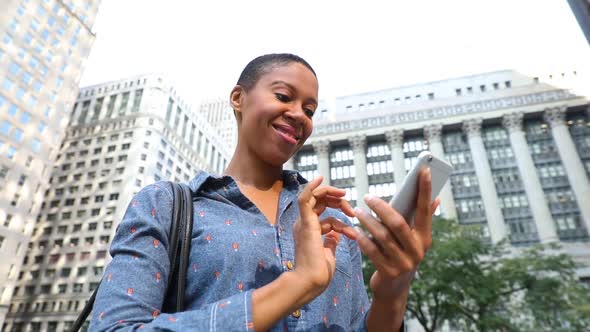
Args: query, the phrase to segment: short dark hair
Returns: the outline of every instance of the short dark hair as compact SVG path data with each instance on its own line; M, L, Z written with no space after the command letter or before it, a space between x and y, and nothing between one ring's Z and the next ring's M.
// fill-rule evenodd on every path
M267 54L258 57L249 62L243 70L238 80L237 85L240 85L243 89L247 91L251 90L262 76L277 66L283 66L294 62L302 64L306 67L317 77L316 73L309 63L302 58L296 55L287 53L279 53L277 54Z

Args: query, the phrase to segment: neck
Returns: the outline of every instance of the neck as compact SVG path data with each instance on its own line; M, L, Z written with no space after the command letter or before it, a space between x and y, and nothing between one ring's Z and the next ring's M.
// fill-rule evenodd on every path
M261 190L267 190L275 186L277 182L282 181L282 166L278 167L267 163L261 160L251 151L247 151L247 147L241 147L239 143L230 162L223 175L229 175L239 182L244 185L253 186Z

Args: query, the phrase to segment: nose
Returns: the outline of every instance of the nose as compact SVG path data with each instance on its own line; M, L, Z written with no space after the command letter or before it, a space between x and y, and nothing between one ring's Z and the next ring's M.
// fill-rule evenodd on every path
M290 107L289 108L285 114L284 114L286 118L295 123L299 126L304 124L309 119L305 113L303 109L303 105L299 103L296 103Z

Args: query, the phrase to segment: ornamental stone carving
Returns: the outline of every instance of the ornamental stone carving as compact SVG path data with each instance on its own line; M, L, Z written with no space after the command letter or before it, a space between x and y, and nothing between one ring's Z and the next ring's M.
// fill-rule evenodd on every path
M522 131L523 113L518 112L520 113L513 113L505 114L502 119L502 123L505 128L510 132L515 132Z
M408 112L392 112L390 114L352 121L346 120L335 122L327 122L319 121L314 128L314 135L325 135L380 127L399 126L400 124L409 123L420 121L471 114L475 115L479 113L495 111L503 109L510 109L517 107L536 105L552 102L564 101L580 97L566 90L558 89L554 90L495 99L448 106L437 107L433 108Z
M403 143L403 130L399 129L396 129L385 132L386 139L389 144L392 145L396 145L401 146Z
M434 125L429 125L424 127L424 137L430 142L436 142L441 140L442 129L442 125L438 124L432 124Z
M560 106L558 107L546 108L543 116L545 121L552 127L560 126L561 125L565 125L565 115L567 108L566 106Z
M366 149L366 136L364 135L356 135L348 138L349 144L350 142L351 147L355 152L360 151L358 152L364 153Z
M481 130L483 119L479 118L475 118L477 119L473 119L465 120L463 123L462 128L465 133L468 137L479 136L481 135Z
M328 154L330 147L330 142L326 140L320 140L322 141L317 141L312 143L313 148L315 152L319 155L324 155Z

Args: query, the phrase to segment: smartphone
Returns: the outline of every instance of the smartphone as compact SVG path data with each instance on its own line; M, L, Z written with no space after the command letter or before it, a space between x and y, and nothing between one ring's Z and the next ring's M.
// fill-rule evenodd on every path
M431 180L432 186L431 203L436 198L451 175L453 168L449 163L432 155L429 151L423 151L417 156L417 161L406 176L396 193L390 202L390 205L403 216L408 223L413 227L415 210L416 210L418 190L418 183L420 171L425 168L430 168L431 172Z

